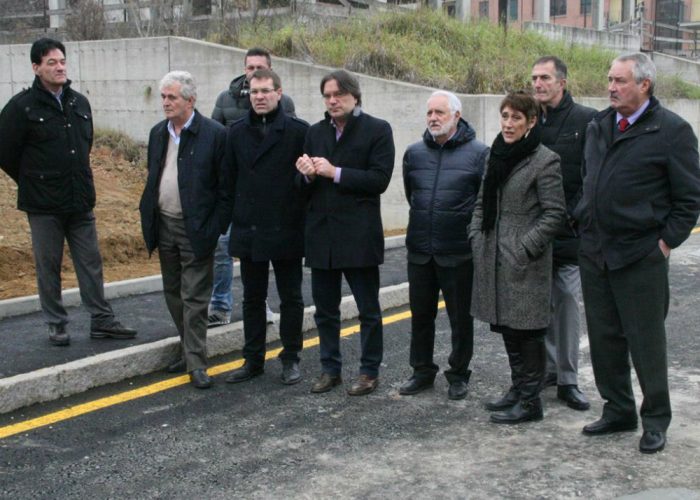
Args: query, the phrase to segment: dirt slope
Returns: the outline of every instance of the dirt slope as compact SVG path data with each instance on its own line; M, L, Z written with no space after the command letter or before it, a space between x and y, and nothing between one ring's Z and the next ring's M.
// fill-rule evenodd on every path
M157 256L149 259L143 243L140 228L138 205L145 180L145 167L135 166L121 158L113 155L110 149L103 147L93 149L92 164L97 193L97 205L95 209L100 247L104 262L105 281L115 281L160 273ZM25 213L16 209L17 187L8 176L0 171L0 299L36 294L36 284L30 232ZM77 283L67 247L63 265L63 288L76 287Z

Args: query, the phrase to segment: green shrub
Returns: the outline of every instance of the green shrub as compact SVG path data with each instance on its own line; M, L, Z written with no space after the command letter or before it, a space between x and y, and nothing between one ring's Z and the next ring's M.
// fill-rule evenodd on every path
M145 158L146 149L144 144L134 140L124 133L109 129L95 129L93 145L97 147L101 146L110 148L113 154L118 155L133 164L140 164Z
M472 94L492 93L497 94L528 86L532 61L543 55L552 54L561 57L569 66L569 88L574 95L606 96L608 68L615 54L605 49L575 46L562 42L550 41L540 34L511 27L507 31L488 22L461 23L429 8L410 12L377 14L371 17L359 16L333 23L324 20L311 24L288 20L281 26L279 20L240 26L240 46L264 46L277 56L294 58L334 67L343 67L354 71Z

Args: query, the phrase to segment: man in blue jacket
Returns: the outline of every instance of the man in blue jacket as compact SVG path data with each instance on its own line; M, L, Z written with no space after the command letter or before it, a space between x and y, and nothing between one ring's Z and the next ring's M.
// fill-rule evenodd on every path
M408 146L403 159L403 177L406 196L410 207L407 236L409 296L412 326L410 356L413 376L398 389L401 395L412 395L432 386L439 369L433 358L436 318L439 292L442 290L451 327L452 350L448 361L450 368L443 372L449 383L448 398L455 400L463 399L467 396L470 373L469 366L473 353L473 319L470 314L473 268L467 228L469 224L483 174L488 147L476 139L475 130L461 117L462 103L453 93L436 90L427 101L426 130L421 141Z
M88 100L72 88L68 78L64 44L53 39L41 38L32 45L30 55L35 78L33 85L13 97L0 114L0 166L18 185L18 208L26 212L31 232L40 302L48 326L49 340L55 346L69 346L70 336L66 327L69 320L61 299L61 266L65 240L70 248L83 303L91 315L91 338L132 339L137 331L122 325L116 318L104 295L102 258L99 251L94 211L96 196L90 162L93 133L92 113Z
M213 267L213 254L219 236L229 226L231 207L230 196L225 187L223 165L226 131L224 126L202 115L195 109L196 89L192 76L185 71L174 71L167 74L160 82L162 104L166 119L151 129L148 147L148 175L140 206L143 234L149 253L158 248L166 303L180 335L180 356L167 369L171 372L189 372L192 384L199 389L211 387L211 380L206 373L207 359L206 347L207 309L212 286Z
M645 54L622 55L614 60L608 73L610 107L597 114L587 128L584 161L583 196L575 211L581 232L580 267L593 370L598 390L605 401L602 418L582 428L585 435L599 435L637 429L637 417L629 364L631 357L643 394L640 414L644 431L638 447L642 453L656 453L664 448L671 415L666 346L665 319L669 304L669 256L689 235L700 214L700 171L697 139L690 125L679 116L663 107L653 95L656 77L656 66Z

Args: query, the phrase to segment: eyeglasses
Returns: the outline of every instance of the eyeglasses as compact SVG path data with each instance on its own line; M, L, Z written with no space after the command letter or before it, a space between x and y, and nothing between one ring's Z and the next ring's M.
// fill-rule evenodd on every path
M254 96L261 95L266 96L276 91L275 89L269 88L264 88L260 89L254 89L250 90L250 95Z
M329 100L333 98L341 98L348 95L348 92L344 91L336 91L338 92L326 93L322 94L323 99L325 100Z

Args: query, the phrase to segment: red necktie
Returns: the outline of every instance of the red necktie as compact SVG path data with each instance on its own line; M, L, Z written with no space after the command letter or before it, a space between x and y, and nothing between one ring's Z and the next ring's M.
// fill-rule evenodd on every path
M624 132L628 127L629 126L629 122L626 118L622 118L618 123L618 128L620 132Z

